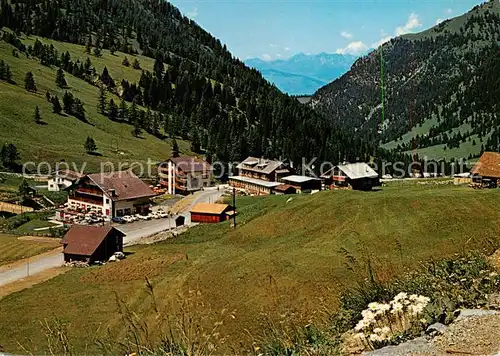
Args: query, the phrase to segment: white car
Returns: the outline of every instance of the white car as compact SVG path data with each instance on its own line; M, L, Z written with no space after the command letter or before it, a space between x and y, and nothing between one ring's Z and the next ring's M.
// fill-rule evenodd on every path
M134 219L130 216L126 215L128 216L123 216L122 218L125 222L130 223L134 221Z
M157 214L160 218L166 218L170 215L164 211L158 211Z
M160 217L160 215L156 212L152 212L147 215L149 216L153 219L159 219Z
M141 215L137 214L135 215L138 219L143 220L150 220L151 218L150 216L146 215Z

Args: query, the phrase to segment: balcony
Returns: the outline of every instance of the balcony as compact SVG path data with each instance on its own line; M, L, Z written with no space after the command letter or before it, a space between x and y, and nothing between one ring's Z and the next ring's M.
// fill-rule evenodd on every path
M102 206L103 204L102 196L101 199L99 199L87 197L83 197L78 195L70 195L69 194L68 199L73 200L78 202L83 203L98 205Z

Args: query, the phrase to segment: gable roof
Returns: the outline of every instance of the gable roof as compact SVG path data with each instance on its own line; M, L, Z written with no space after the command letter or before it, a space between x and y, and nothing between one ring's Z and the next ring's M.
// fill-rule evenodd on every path
M190 211L192 213L213 214L221 214L230 207L228 204L205 203L204 203L198 203L192 207Z
M153 197L155 194L146 183L145 183L130 171L118 171L115 172L92 174L87 175L88 178L97 185L98 185L100 189L114 201L118 201L148 197Z
M486 177L500 178L500 154L495 152L484 152L478 161L474 166L470 172L474 175L478 175Z
M253 157L249 156L235 168L249 170L254 172L258 172L266 174L269 174L283 166L285 164L281 161Z
M288 184L281 184L281 185L274 187L275 191L282 192L292 191L296 192L296 188Z
M318 180L317 178L305 176L297 175L289 175L291 176L282 177L281 180L283 181L295 183L302 183L310 181L314 181Z
M212 166L204 160L197 157L189 156L181 156L179 157L174 157L169 159L165 162L160 163L160 165L164 165L166 162L170 161L174 163L178 168L185 172L201 172L208 171L212 170Z
M109 226L96 226L74 225L68 230L61 243L64 245L64 253L76 255L91 256L97 249L109 234L114 231L123 237L125 234L119 230Z
M329 170L329 171L322 175L323 178L327 178L331 176L334 169L337 168L344 173L347 177L351 179L372 178L377 178L378 174L366 163L359 162L355 163L345 164L339 165Z

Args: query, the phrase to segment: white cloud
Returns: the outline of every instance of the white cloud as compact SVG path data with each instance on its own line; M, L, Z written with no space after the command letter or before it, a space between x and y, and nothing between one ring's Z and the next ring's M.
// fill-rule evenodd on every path
M352 34L345 31L342 31L340 34L343 38L348 39L352 39L353 37L353 35Z
M279 54L276 54L277 59L278 58L282 58L282 55L278 53Z
M272 48L275 48L280 47L276 44L272 43L268 45Z
M397 27L395 32L396 36L402 35L411 32L411 31L416 29L422 27L422 24L417 14L413 13L411 13L405 25L403 26Z
M442 18L438 18L435 23L435 25L437 25L444 21L444 19Z
M368 50L368 47L364 42L360 41L355 41L350 43L346 46L347 47L337 49L335 53L341 54L345 54L358 55L362 54Z
M391 40L392 38L392 36L387 36L382 37L379 41L372 43L370 47L375 49L379 47L381 45Z
M287 47L285 47L284 50L288 52L291 51L291 48Z
M450 8L446 8L448 9L445 9L445 12L446 14L450 14L454 11Z
M267 54L269 53L265 53L261 55L261 59L265 61L271 61L272 59L271 55Z
M186 16L190 18L196 18L198 15L198 8L194 8L192 11L186 13Z
M412 12L409 16L407 21L405 25L397 27L394 32L394 36L389 35L382 29L380 31L381 39L371 44L370 48L376 48L383 44L387 42L394 37L402 35L413 31L423 26L418 15Z

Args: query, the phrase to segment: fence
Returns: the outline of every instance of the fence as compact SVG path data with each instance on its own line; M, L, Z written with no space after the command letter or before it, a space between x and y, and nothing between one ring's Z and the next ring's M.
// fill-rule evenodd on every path
M26 212L30 212L34 211L34 209L30 207L14 204L4 202L0 202L0 211L7 212L14 214L21 214Z

